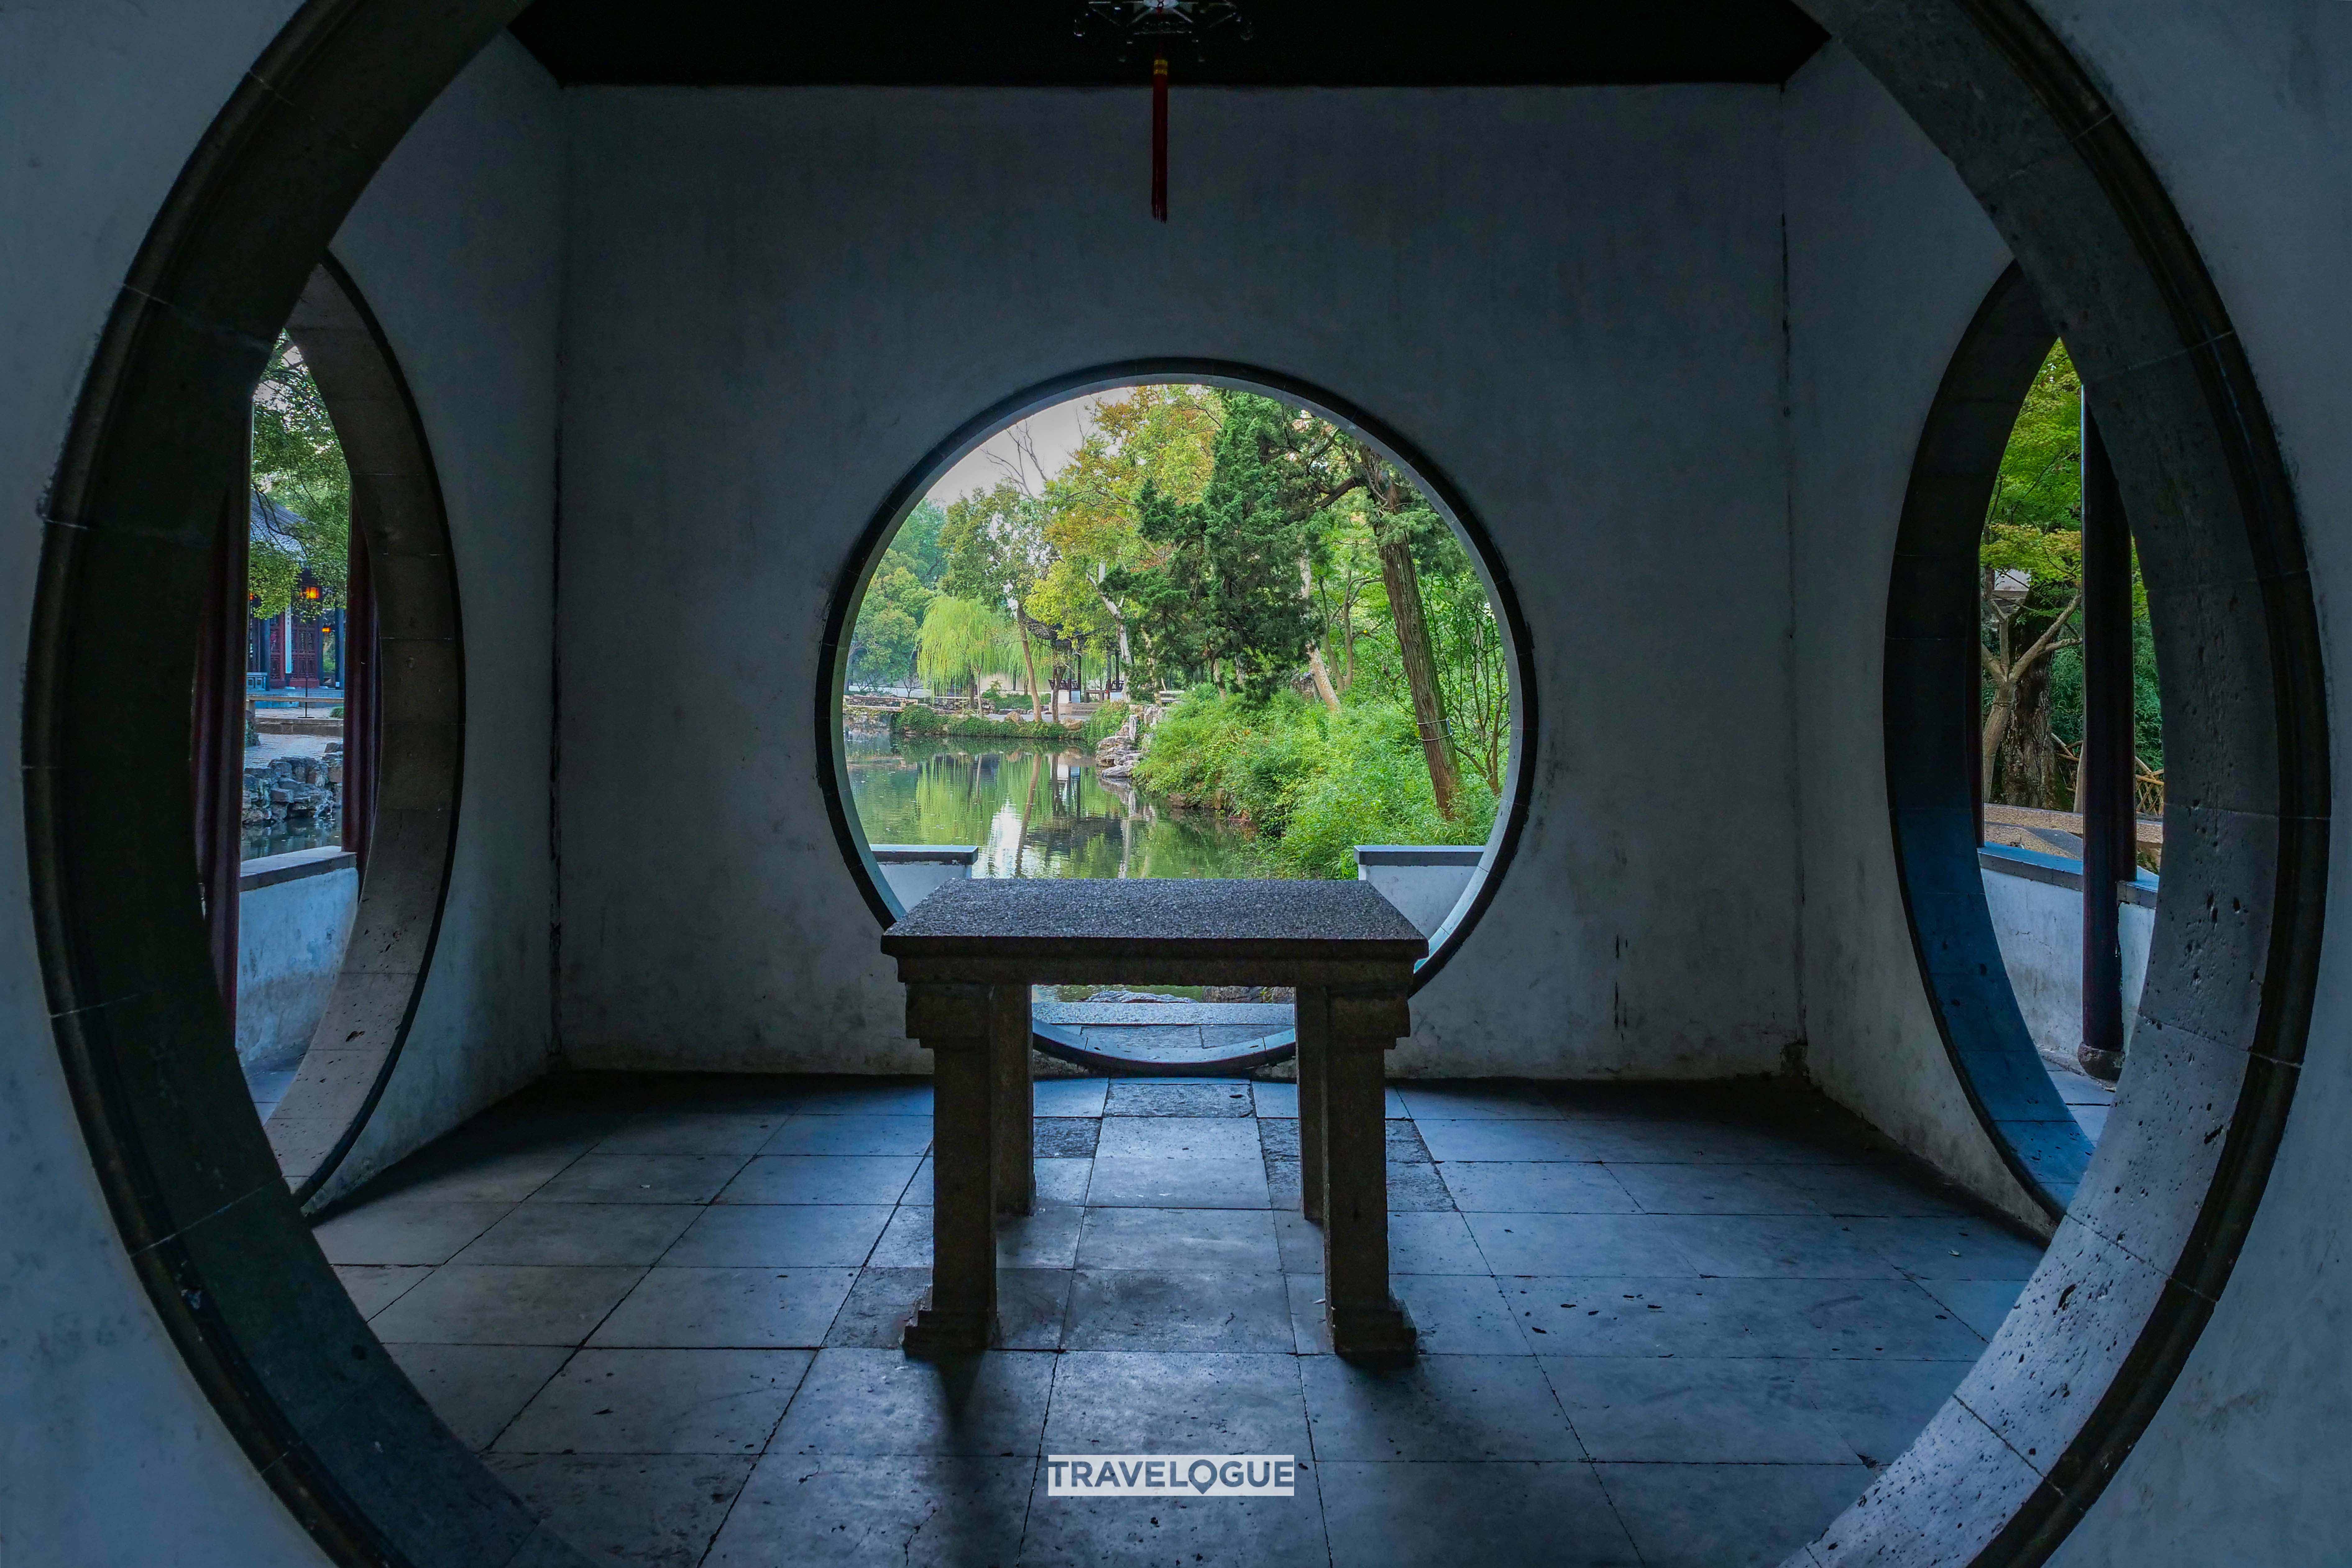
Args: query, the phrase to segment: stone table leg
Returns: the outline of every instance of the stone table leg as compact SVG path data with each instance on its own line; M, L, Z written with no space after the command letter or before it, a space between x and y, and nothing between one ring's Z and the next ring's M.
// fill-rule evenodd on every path
M1409 1029L1407 1002L1402 994L1341 995L1328 996L1324 1086L1326 1187L1324 1227L1327 1314L1335 1350L1343 1356L1378 1360L1409 1359L1415 1351L1414 1325L1390 1289L1385 1134L1385 1054Z
M1302 1204L1303 1216L1311 1222L1321 1223L1325 1213L1326 1166L1325 1125L1326 1072L1329 1030L1329 993L1325 988L1297 987L1294 1004Z
M929 1300L905 1329L904 1348L912 1356L985 1351L996 1334L994 1067L991 1047L992 987L921 981L908 986L908 1034L934 1053L933 1226L933 1285Z
M1032 1212L1034 1194L1031 987L1026 983L991 987L990 1042L995 1110L994 1150L996 1212L1002 1215L1026 1215Z

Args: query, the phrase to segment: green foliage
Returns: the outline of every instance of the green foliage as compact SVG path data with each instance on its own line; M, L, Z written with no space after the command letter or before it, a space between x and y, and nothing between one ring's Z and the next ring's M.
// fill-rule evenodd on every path
M1208 806L1245 819L1256 828L1265 868L1271 874L1333 879L1354 877L1353 847L1360 843L1483 842L1493 822L1496 800L1476 778L1465 779L1453 821L1438 815L1410 707L1391 700L1350 701L1335 712L1285 691L1260 704L1204 690L1190 697L1162 719L1137 771L1138 783L1181 801Z
M1123 700L1114 699L1102 704L1082 727L1081 735L1088 745L1095 745L1125 725L1130 706Z
M262 503L263 521L256 527L249 543L248 589L254 615L266 618L282 613L291 605L305 568L321 590L321 597L308 607L311 614L341 607L347 599L351 478L333 424L311 372L289 338L281 334L253 394L251 486Z
M852 684L901 685L914 680L925 618L947 564L938 538L946 520L940 508L927 501L917 506L895 533L862 598L852 636L849 674Z
M1223 664L1234 671L1244 694L1260 702L1296 674L1321 627L1314 604L1302 594L1298 567L1312 538L1285 457L1296 413L1276 402L1246 393L1226 392L1224 419L1213 444L1213 467L1200 501L1183 504L1148 480L1138 496L1138 534L1159 552L1154 565L1108 573L1106 591L1136 601L1137 625L1155 668L1200 670Z
M961 692L972 688L990 674L1020 674L1023 665L1019 639L1009 618L986 604L942 591L930 599L923 617L915 667L919 678L933 694Z
M932 737L940 735L944 728L944 716L926 706L913 705L898 709L892 714L889 723L890 732L894 737Z

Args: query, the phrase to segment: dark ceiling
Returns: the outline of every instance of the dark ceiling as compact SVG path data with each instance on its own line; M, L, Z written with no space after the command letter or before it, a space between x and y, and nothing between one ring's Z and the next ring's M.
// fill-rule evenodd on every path
M1577 85L1673 82L1783 82L1827 37L1788 0L1462 0L1437 5L1387 0L1244 0L1254 37L1223 37L1196 59L1181 46L1171 56L1175 82L1263 86ZM893 0L814 5L764 0L538 0L513 25L513 32L564 84L1133 86L1148 79L1149 56L1123 58L1116 43L1075 36L1072 0Z

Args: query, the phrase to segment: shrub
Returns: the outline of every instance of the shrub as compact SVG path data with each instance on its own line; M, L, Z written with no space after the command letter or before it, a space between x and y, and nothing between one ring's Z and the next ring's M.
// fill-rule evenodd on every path
M1353 847L1360 843L1463 843L1482 841L1491 828L1496 802L1473 778L1465 779L1452 820L1438 815L1411 712L1393 700L1350 700L1336 713L1286 691L1255 705L1199 689L1161 721L1138 769L1138 781L1182 803L1202 805L1242 817L1257 828L1268 869L1276 874L1325 878L1353 877Z
M893 737L922 737L938 736L943 732L944 721L941 715L927 706L916 705L898 709L891 716L890 730Z

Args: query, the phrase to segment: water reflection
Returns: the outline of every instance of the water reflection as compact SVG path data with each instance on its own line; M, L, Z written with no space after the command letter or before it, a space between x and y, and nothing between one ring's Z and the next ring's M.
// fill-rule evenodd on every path
M973 875L983 877L1244 877L1254 873L1248 838L1238 823L1213 812L1171 807L1123 781L1103 781L1089 752L1034 749L982 750L960 744L851 737L845 743L853 801L868 842L919 844L957 843L980 847Z

